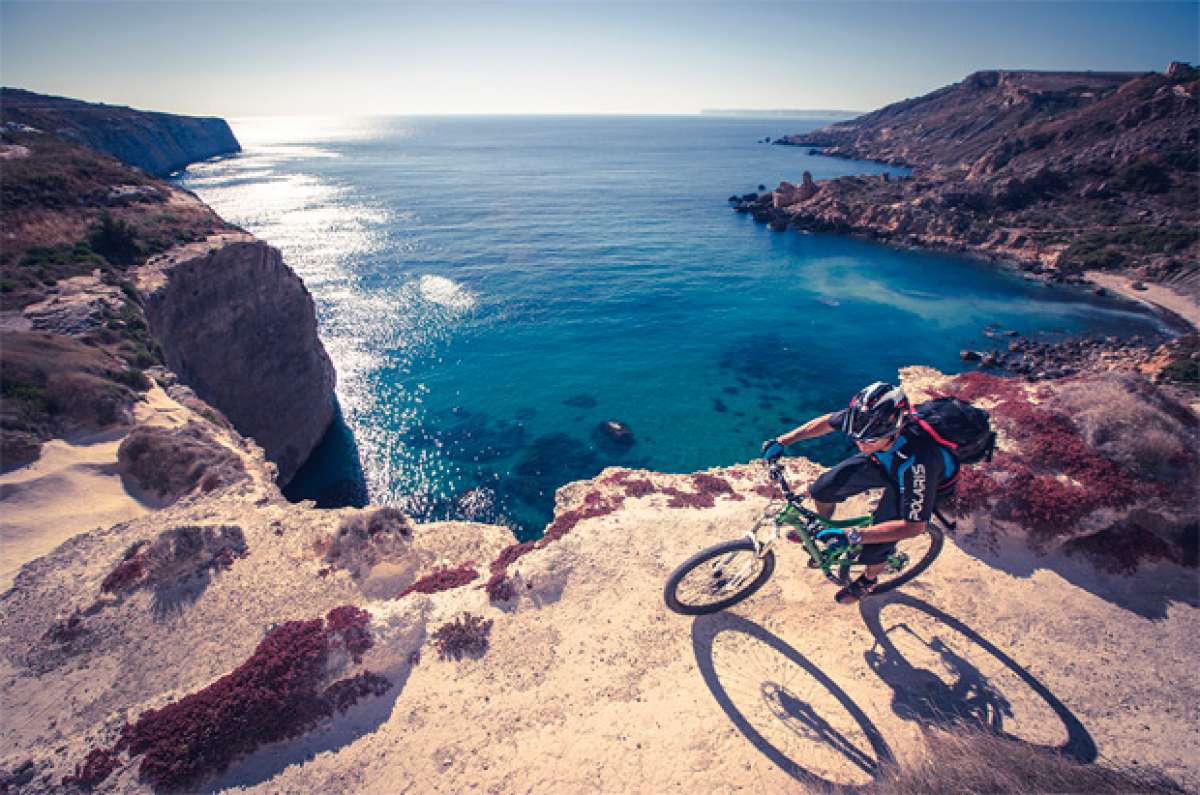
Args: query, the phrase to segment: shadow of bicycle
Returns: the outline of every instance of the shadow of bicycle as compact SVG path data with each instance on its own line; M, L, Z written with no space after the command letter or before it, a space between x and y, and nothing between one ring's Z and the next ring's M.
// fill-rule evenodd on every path
M859 611L876 644L863 655L871 668L893 691L892 708L899 718L927 724L965 724L984 729L1011 740L1069 756L1083 763L1097 759L1097 747L1083 724L1049 689L1007 654L957 618L909 594L893 593L862 601ZM885 611L897 619L885 623Z
M876 779L882 765L892 760L892 753L877 728L843 689L804 656L760 625L730 612L697 618L692 627L693 651L705 683L732 723L767 759L798 782L826 791L849 792Z

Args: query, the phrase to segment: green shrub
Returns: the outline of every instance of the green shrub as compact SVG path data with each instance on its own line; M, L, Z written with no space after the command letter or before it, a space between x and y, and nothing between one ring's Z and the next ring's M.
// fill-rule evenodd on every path
M1117 189L1126 191L1156 194L1167 192L1171 187L1171 180L1168 174L1157 163L1150 159L1146 158L1134 162L1121 170L1113 183Z
M4 378L0 383L0 396L7 400L18 402L25 404L22 410L43 413L48 410L49 403L44 386L30 381L8 378Z
M98 225L93 227L89 235L90 247L110 262L123 266L129 266L141 259L144 253L142 245L138 242L136 230L127 222L114 218L105 212L101 217Z
M150 388L151 384L148 378L140 368L136 367L131 367L114 375L113 380L118 383L125 385L137 391L144 391Z
M1200 239L1200 231L1180 225L1162 227L1142 224L1129 224L1110 230L1097 230L1082 234L1069 246L1064 255L1066 262L1088 268L1101 269L1118 267L1125 263L1129 254L1164 254L1175 253L1186 249Z

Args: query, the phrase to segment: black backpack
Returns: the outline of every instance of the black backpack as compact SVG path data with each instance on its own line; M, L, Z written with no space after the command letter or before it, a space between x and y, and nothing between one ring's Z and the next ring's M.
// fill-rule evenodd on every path
M992 431L988 412L956 397L942 397L921 404L910 410L910 419L937 443L950 450L960 464L966 465L991 460L995 449L996 434Z

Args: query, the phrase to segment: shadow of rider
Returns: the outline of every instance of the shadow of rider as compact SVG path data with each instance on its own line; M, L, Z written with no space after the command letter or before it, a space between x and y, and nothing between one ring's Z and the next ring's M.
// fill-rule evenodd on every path
M952 679L951 684L931 670L915 667L899 654L894 644L883 645L877 638L875 645L863 655L867 663L893 690L892 708L898 716L907 720L947 723L964 722L997 732L1003 732L1005 718L1013 717L1012 705L977 668L952 650L938 637L927 640L906 624L902 623L889 628L885 633L903 631L940 657L940 661Z

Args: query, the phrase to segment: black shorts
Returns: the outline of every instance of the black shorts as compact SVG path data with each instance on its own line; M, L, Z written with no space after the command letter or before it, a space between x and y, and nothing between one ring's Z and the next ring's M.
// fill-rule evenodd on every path
M838 503L871 489L883 488L885 492L872 517L873 522L877 523L902 518L898 485L889 478L883 467L866 455L858 454L843 461L821 475L810 487L810 494L815 501L826 503ZM877 544L864 544L858 562L869 565L883 563L896 547L896 541Z

